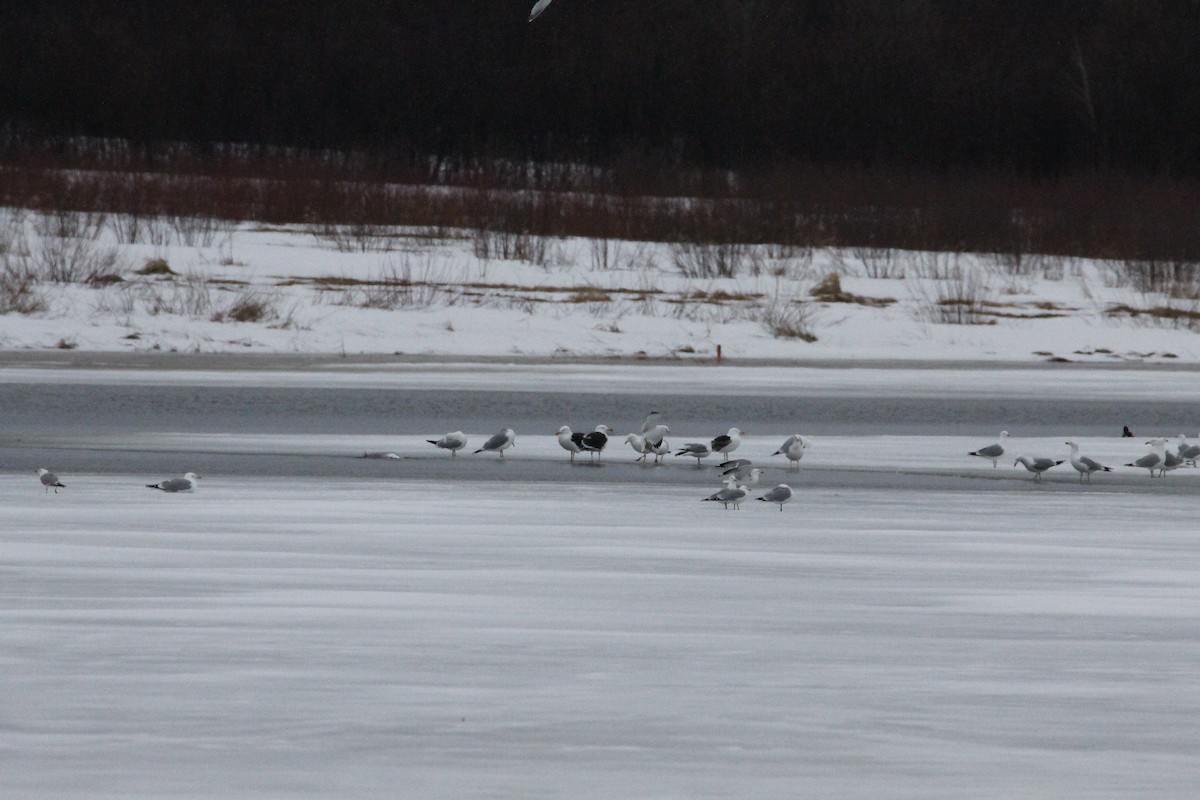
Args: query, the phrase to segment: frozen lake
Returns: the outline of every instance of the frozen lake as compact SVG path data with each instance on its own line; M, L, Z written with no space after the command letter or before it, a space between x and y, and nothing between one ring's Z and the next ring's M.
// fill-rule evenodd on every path
M1063 457L1063 436L1080 436L1087 451L1114 465L1145 452L1143 441L1115 438L1103 404L1155 417L1163 435L1194 422L1166 385L1188 392L1192 376L1077 372L1053 392L1021 371L946 382L946 376L838 375L827 384L791 387L773 373L745 373L731 394L695 392L695 372L654 380L627 368L614 393L557 391L563 370L504 376L506 397L475 371L336 377L224 376L0 372L6 415L0 435L0 659L0 791L18 798L238 797L589 798L639 797L1192 798L1200 781L1200 551L1195 546L1197 469L1157 479L1127 468L1080 486L1066 464L1035 485L1025 471L970 459L964 451L992 442L1000 425L1016 429L1015 447ZM782 511L753 501L736 513L699 500L715 487L714 471L678 463L644 468L617 442L602 468L569 465L551 433L562 422L632 427L658 398L685 442L742 422L752 433L738 453L762 462L794 426L815 439L799 474L771 471L763 483L790 481L798 498ZM459 426L480 438L514 415L528 423L505 462L483 456L447 457L422 439ZM195 495L162 495L140 485L191 468L206 475ZM54 467L69 486L58 495L42 493L33 469ZM400 459L354 458L376 448L396 451ZM856 434L860 402L875 426ZM1034 421L1022 403L1033 398L1047 414ZM938 416L957 413L963 424L937 425Z

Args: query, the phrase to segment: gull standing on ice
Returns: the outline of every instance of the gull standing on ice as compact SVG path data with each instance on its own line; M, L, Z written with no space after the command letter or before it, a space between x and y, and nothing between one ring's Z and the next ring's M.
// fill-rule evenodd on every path
M593 432L585 434L579 440L580 446L583 451L595 454L598 461L602 451L606 447L608 440L608 435L613 433L613 429L606 425L601 424L596 427Z
M1001 431L999 437L999 442L968 453L968 455L982 458L992 460L994 469L999 459L1004 455L1005 451L1004 446L1010 437L1008 431Z
M647 449L646 443L644 438L641 434L631 432L627 436L625 440L639 456L635 461L644 461L646 457L651 451Z
M747 486L754 486L758 484L759 478L764 470L760 468L755 468L748 462L729 468L722 473L724 479L732 479Z
M58 488L65 488L65 485L60 482L57 475L44 468L39 468L36 473L40 476L40 483L46 488L46 493L49 493L50 488L54 488L54 493L58 493Z
M570 461L573 463L575 459L575 455L582 450L582 444L583 434L574 434L569 426L564 425L559 428L557 432L557 440L561 447L570 453Z
M505 428L488 439L479 450L473 451L477 454L483 452L498 452L503 460L503 451L508 448L515 446L515 432L510 428Z
M531 10L528 22L532 22L548 7L552 0L538 0Z
M790 486L786 484L779 484L764 495L759 497L757 500L779 505L781 512L783 509L783 505L792 500L794 493Z
M740 510L740 505L744 500L747 494L746 490L735 483L731 482L729 485L708 497L702 500L707 501L721 502L727 510L732 503L735 510Z
M457 451L464 448L467 443L467 439L465 435L462 431L457 431L446 434L438 440L426 440L439 448L449 450L453 456L456 456Z
M799 462L804 456L808 443L800 434L794 434L787 439L771 456L782 454L799 470Z
M1160 472L1160 477L1168 471L1172 471L1184 465L1185 461L1181 456L1168 450L1164 450L1163 457L1163 463Z
M709 456L711 452L707 444L700 443L687 443L678 451L674 454L676 457L685 455L697 458L697 467L701 467L701 460Z
M1145 443L1152 447L1152 452L1124 465L1130 467L1145 468L1149 470L1151 477L1155 477L1155 471L1161 468L1165 458L1165 446L1166 440L1162 438L1156 438Z
M1178 437L1180 441L1177 452L1180 457L1187 463L1194 467L1197 466L1197 459L1200 458L1200 445L1191 444L1185 434L1180 433Z
M1094 460L1089 457L1080 455L1079 450L1079 445L1072 441L1065 442L1071 449L1070 461L1072 465L1080 474L1080 481L1081 483L1086 475L1089 484L1091 474L1098 471L1109 472L1113 471L1112 467L1105 466Z
M182 477L166 479L156 484L148 484L147 488L157 489L169 493L191 492L195 489L200 476L193 472L188 472Z
M738 448L741 445L742 433L737 427L732 427L726 434L720 435L714 438L710 445L712 452L727 455Z
M1055 466L1062 464L1064 460L1056 460L1048 458L1020 455L1014 462L1014 467L1018 464L1024 465L1027 470L1035 474L1034 480L1039 482L1043 472Z

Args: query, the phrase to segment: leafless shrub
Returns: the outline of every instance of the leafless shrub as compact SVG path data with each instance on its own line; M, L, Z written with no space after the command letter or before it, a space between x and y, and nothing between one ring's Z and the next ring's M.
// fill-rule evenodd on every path
M1154 259L1126 259L1114 265L1125 281L1143 294L1162 294L1177 298L1200 298L1200 262L1180 259Z
M85 215L54 214L37 216L32 226L36 235L29 248L29 267L40 280L58 283L75 283L92 281L98 275L121 272L121 257L118 248L101 246L96 240L100 230L94 221L88 222Z
M135 290L141 303L150 315L168 314L201 318L211 318L214 311L212 289L207 279L202 276L188 274L178 281L145 283L138 285Z
M807 342L814 342L818 339L812 331L813 310L811 305L803 302L782 300L770 304L763 310L762 323L768 332L776 338L797 339Z
M0 314L16 313L28 315L47 311L47 302L41 287L41 283L33 273L27 269L23 259L6 253L0 253Z
M757 251L752 245L736 241L713 242L709 241L689 241L685 242L674 242L669 246L674 265L681 274L689 278L732 278L749 269L755 262Z
M993 324L995 320L986 314L986 308L993 303L990 286L982 270L959 270L958 275L948 280L915 282L912 288L917 300L917 313L925 319L935 323L965 325Z
M272 318L276 315L273 303L267 298L257 293L245 291L238 294L230 304L222 310L214 312L210 318L213 322L234 322L251 323L260 322Z
M406 253L401 259L392 259L382 267L379 273L363 281L353 281L346 286L340 303L359 307L385 310L429 308L440 305L452 305L456 299L456 294L447 287L443 272L432 256L427 256L418 263L414 263L414 258Z
M928 251L917 251L911 255L911 263L913 274L917 277L924 280L949 280L961 276L961 268L959 262L959 254L954 252Z
M169 218L170 226L174 233L175 239L179 244L189 247L211 247L221 238L231 235L232 223L227 220L212 216L185 214L173 215Z
M873 279L898 279L904 277L904 267L897 250L889 247L855 247L852 251L854 255L862 264L864 276Z

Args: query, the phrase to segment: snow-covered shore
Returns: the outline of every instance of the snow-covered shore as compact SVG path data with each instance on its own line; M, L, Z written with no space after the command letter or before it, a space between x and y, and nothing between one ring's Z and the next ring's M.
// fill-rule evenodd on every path
M204 244L186 246L166 236L160 244L123 244L106 228L98 226L92 239L70 239L71 249L27 221L10 222L6 258L13 264L105 266L100 282L42 282L34 288L33 311L0 313L0 351L46 351L389 355L456 358L667 359L712 361L719 350L726 359L794 361L1025 362L1056 360L1096 363L1200 363L1200 339L1195 332L1195 302L1136 290L1113 263L1071 258L1037 259L1016 267L995 256L891 252L884 270L877 255L825 248L790 251L765 247L743 262L734 278L688 277L680 251L659 243L607 243L601 260L598 243L581 238L543 241L538 262L479 257L468 232L436 238L402 230L384 244L394 249L346 252L299 226L267 229L249 224L224 226ZM839 276L838 293L811 294L830 274Z

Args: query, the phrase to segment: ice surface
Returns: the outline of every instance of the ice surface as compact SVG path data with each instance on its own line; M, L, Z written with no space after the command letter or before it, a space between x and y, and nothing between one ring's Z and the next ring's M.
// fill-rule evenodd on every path
M1194 497L1028 491L919 493L881 489L805 489L782 511L754 502L738 513L711 507L694 487L571 482L244 480L208 475L195 495L161 495L119 475L72 475L71 490L46 496L34 475L1 476L0 786L5 796L29 798L231 797L598 798L631 797L1191 798L1200 782L1200 640L1195 633L1200 583Z

